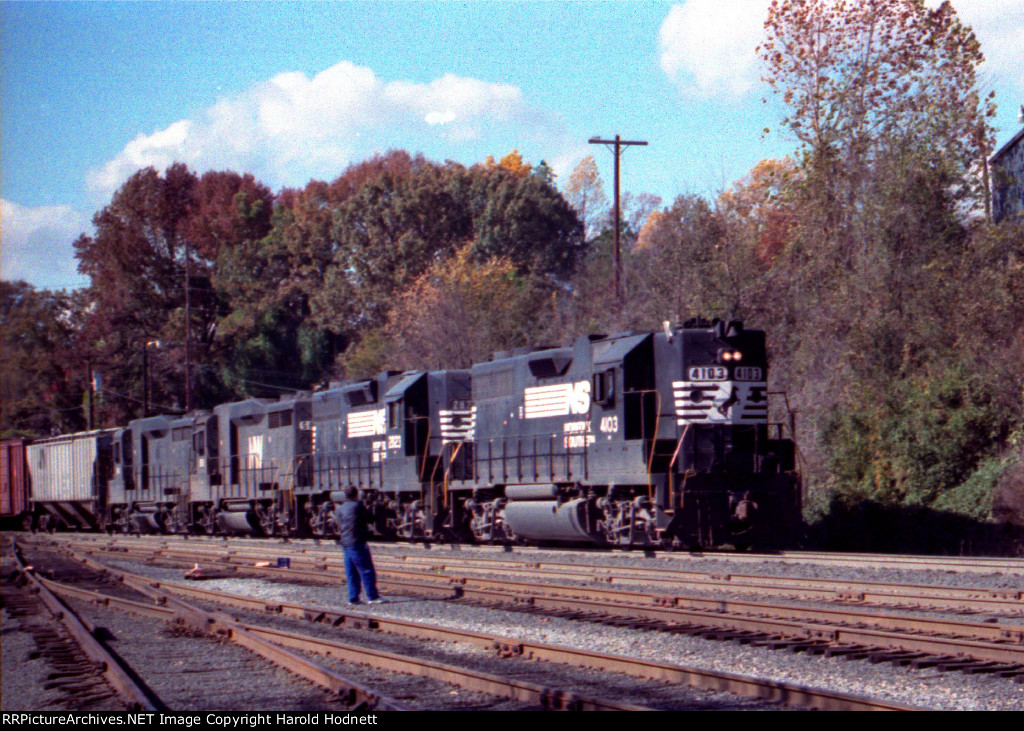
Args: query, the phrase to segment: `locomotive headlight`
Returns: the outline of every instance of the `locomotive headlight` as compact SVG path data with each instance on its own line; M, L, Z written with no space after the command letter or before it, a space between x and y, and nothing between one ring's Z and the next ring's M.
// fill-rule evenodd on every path
M719 352L719 357L721 362L739 362L742 358L742 353L738 351L723 350Z

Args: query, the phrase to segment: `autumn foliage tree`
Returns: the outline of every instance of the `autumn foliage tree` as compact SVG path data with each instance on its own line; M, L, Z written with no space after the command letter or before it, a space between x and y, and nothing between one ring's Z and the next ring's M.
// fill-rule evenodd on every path
M576 212L584 227L585 234L588 240L594 238L607 223L608 199L603 188L603 183L592 155L588 155L579 162L573 170L567 182L565 190L565 198Z
M267 231L271 193L250 176L210 172L200 178L183 164L174 164L162 175L151 167L134 174L114 195L112 201L94 216L95 236L82 236L74 243L80 271L90 277L89 302L79 338L84 356L91 357L105 376L107 402L105 418L116 424L140 414L145 400L142 381L143 359L149 356L150 390L155 405L165 410L185 407L186 281L189 285L192 342L196 367L192 378L198 404L209 403L225 395L212 361L217 357L213 347L223 304L212 287L214 263L219 254ZM150 341L160 341L160 350L145 356L143 350ZM186 252L190 261L191 279L186 279Z
M489 359L494 351L533 344L544 330L544 322L553 301L549 291L540 280L520 273L510 260L503 258L477 259L471 242L459 248L452 256L434 263L401 293L391 309L385 326L374 332L351 353L347 361L349 376L367 376L384 368L403 370L425 368L437 369L468 368L474 363Z
M984 57L974 33L960 22L949 1L932 10L919 0L774 0L765 23L766 37L759 49L766 68L765 80L790 110L782 122L804 147L810 183L817 189L819 225L837 238L837 252L848 265L856 254L857 236L867 229L857 226L856 214L873 189L909 166L930 169L940 185L956 188L956 196L980 205L984 196L971 169L983 163L994 139L988 120L995 114L991 95L983 100L977 88L977 70Z
M887 505L952 505L948 498L988 456L996 454L1021 416L1019 388L1006 389L1005 372L1022 376L1019 366L976 367L1004 350L990 348L994 341L1011 348L1020 336L1018 325L1005 325L988 340L986 321L1004 322L1003 311L1020 312L1006 277L992 277L991 271L1012 272L1018 244L997 250L981 243L994 240L992 231L975 217L985 202L980 169L992 142L993 102L978 91L978 68L983 59L979 43L948 2L931 9L920 0L776 0L769 9L761 51L766 80L788 108L783 126L801 143L796 170L785 185L782 227L760 226L775 231L766 310L777 354L775 370L803 415L802 450L818 485L831 485L848 499L871 499ZM984 500L972 502L982 518Z

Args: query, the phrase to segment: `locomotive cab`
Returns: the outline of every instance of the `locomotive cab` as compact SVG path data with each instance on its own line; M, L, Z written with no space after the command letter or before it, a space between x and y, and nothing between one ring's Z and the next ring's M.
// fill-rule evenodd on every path
M764 331L744 329L742 322L692 320L664 335L664 356L674 358L679 367L671 385L676 444L668 473L669 485L666 508L673 513L671 532L685 544L699 546L729 544L737 546L782 544L796 529L799 518L800 486L795 470L793 441L783 435L783 424L769 422L766 349Z

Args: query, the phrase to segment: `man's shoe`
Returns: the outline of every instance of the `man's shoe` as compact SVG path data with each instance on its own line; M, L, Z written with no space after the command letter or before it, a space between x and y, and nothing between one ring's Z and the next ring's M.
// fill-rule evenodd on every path
M371 600L369 600L368 604L381 604L388 603L388 599L382 597L378 597L378 598Z
M362 603L361 601L357 599L358 600L353 600L348 602L349 605L352 606L360 605Z

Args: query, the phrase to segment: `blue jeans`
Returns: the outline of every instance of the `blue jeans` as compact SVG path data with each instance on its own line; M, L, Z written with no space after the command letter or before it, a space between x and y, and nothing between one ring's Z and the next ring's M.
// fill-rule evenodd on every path
M376 576L371 555L368 546L364 543L343 547L346 578L348 586L349 603L358 602L361 586L365 585L367 597L370 601L376 600L379 596L376 585Z

